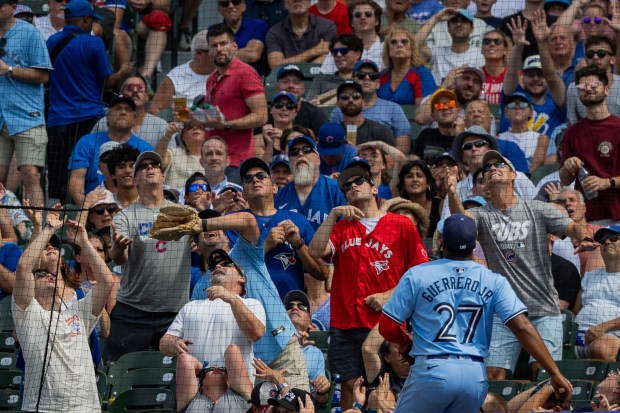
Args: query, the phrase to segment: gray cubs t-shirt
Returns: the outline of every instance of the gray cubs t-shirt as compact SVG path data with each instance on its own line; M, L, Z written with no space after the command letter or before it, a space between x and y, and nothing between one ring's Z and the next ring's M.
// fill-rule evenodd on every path
M548 204L538 201L527 201L517 197L518 201L509 210L499 210L488 204L483 207L470 209L477 225L477 238L483 249L489 269L506 277L519 298L527 306L529 315L534 317L559 314L559 297L554 287L551 266L550 252L548 247L547 234L551 233L561 236L572 220L564 215Z
M141 203L137 202L120 212L114 217L117 233L134 241L129 245L128 260L121 268L121 282L117 297L118 301L144 311L159 312L178 312L189 299L191 252L188 236L185 236L178 241L161 241L150 238L149 234L160 208L146 208ZM166 201L162 206L173 203Z

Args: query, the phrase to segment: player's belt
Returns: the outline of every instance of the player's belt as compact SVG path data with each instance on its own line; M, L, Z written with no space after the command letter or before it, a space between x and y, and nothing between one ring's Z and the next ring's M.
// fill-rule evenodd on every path
M430 355L426 357L427 360L436 359L447 359L454 358L452 359L470 360L476 362L483 363L484 359L483 358L478 356L460 355L444 354L440 354L442 355Z

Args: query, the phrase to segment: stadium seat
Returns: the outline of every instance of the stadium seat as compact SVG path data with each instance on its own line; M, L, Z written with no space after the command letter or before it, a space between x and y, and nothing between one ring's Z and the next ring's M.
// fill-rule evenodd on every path
M15 346L15 341L12 332L4 331L5 332L0 332L0 352L7 352L12 353L17 351L17 350Z
M97 370L96 373L96 380L98 392L101 401L107 401L108 399L108 391L109 389L107 377L105 373L106 372L100 371L102 370Z
M505 400L507 401L511 399L523 390L524 383L519 381L505 380L494 380L489 382L489 392L495 393L501 396Z
M563 360L570 360L575 358L574 349L575 342L577 330L577 325L574 321L574 317L573 313L569 310L562 310L561 315L562 315L563 335Z
M157 368L159 367L175 369L176 367L176 361L171 357L166 356L162 353L158 351L140 351L126 354L119 358L115 363L108 365L107 372L108 380L114 380L116 376L120 376L130 370L142 368Z
M20 391L12 389L0 389L0 411L20 411L22 402L21 397Z
M137 388L120 394L107 408L107 412L112 413L119 413L134 412L140 410L156 409L160 412L160 409L174 409L174 396L172 391L166 389L150 388Z
M534 185L537 185L543 178L551 173L559 170L559 166L558 162L553 164L546 164L541 166L535 170L531 177L531 180Z
M566 360L558 361L557 364L562 374L570 380L584 380L601 381L605 378L608 368L608 364L602 361L586 359L578 359L576 360ZM545 369L540 369L538 373L537 381L545 380L551 377Z
M596 388L594 382L590 381L580 380L569 380L573 387L573 399L578 400L590 400L594 394Z
M309 340L315 342L315 346L319 348L323 353L327 353L329 344L329 331L319 331L315 330L309 332Z
M11 370L0 370L0 389L19 389L22 379L22 374L23 374L20 370L15 369Z
M606 373L606 375L609 374L614 371L620 370L620 362L614 362L616 363L611 363L608 365L608 369Z
M167 368L145 368L143 369L136 369L128 371L120 376L109 380L110 391L109 398L112 399L125 392L137 388L160 388L175 391L175 369Z
M3 298L0 302L0 332L12 332L14 327L12 315L11 304L11 295Z
M0 352L0 370L14 370L17 359L17 354L13 353L4 352Z
M401 105L400 105L404 112L407 118L410 122L413 122L415 117L415 113L417 108L417 106L412 104L403 104Z

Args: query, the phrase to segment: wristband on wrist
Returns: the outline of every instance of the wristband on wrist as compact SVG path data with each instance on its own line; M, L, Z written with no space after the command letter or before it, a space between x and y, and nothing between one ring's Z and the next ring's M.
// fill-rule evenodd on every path
M352 406L352 407L357 409L361 411L363 411L363 405L357 402L354 402Z
M296 245L292 246L292 248L295 252L296 251L303 247L305 244L304 240L300 238L300 243Z
M206 219L202 219L202 231L204 232L208 232L208 223L207 225L208 220Z
M609 180L610 184L610 189L612 189L616 187L616 183L613 177L612 176Z
M277 392L279 396L282 391L284 389L289 386L288 385L285 381L284 383L283 383L278 387Z

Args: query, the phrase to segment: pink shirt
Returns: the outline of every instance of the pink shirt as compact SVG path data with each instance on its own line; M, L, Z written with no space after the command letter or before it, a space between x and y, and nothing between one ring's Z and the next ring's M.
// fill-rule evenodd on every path
M254 96L265 93L261 79L254 68L235 57L222 76L217 70L210 75L206 84L206 96L205 101L218 107L228 122L244 117L251 112L245 101ZM231 166L239 166L242 161L253 156L253 129L215 129L207 132L207 136L217 135L223 138L227 143Z

